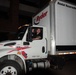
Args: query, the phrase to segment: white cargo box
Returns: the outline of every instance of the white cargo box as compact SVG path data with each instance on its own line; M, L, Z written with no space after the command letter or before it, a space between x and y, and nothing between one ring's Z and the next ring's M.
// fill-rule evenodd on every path
M47 7L45 8L35 16L33 18L33 24L36 25L43 26L47 27L48 41L48 50L49 50L53 51L50 53L55 54L56 50L59 50L56 48L59 48L63 50L63 49L68 50L75 50L76 48L75 49L76 43L76 6L72 4L65 2L61 0L53 0L55 1L51 1ZM63 48L60 48L61 47Z

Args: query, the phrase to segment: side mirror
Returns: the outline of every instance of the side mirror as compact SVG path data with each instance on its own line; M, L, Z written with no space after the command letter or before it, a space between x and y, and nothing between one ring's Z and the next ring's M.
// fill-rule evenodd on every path
M28 42L32 42L32 28L30 26L28 29L27 40Z
M30 45L29 42L23 42L23 45Z

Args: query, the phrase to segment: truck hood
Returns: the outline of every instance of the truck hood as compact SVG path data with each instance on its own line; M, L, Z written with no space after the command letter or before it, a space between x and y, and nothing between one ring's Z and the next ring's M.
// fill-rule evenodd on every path
M4 41L0 42L0 50L12 48L15 48L21 45L21 40L12 40L14 41L6 40L8 41Z
M4 41L0 42L0 45L6 45L7 44L12 45L16 45L21 43L21 40L12 40L14 41L6 40L8 41Z

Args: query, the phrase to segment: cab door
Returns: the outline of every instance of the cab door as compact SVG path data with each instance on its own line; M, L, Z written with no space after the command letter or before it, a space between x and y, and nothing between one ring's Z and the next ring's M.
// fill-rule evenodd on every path
M45 32L45 28L42 28L42 27L32 27L32 29L34 29L35 32L34 33L33 35L34 37L32 38L32 42L29 42L29 46L30 48L28 50L26 50L26 53L27 53L28 59L32 58L31 59L35 59L35 58L47 58L47 41L46 41L46 34L45 34L46 32ZM36 35L38 37L38 35L37 35L37 29L40 29L41 30L41 34L39 35L40 36L39 39L38 38L36 38ZM44 32L45 32L45 33ZM33 39L34 38L34 39ZM35 39L36 38L36 39Z

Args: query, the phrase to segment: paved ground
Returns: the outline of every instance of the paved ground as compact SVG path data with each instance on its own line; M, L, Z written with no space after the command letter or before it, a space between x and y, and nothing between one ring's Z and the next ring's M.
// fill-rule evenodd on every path
M58 70L48 69L44 70L46 69L37 69L30 72L24 75L76 75L76 60L71 60L73 61L66 62L66 63L62 70Z
M60 71L55 71L59 74L57 75L76 75L76 60L72 60L72 61L67 62L63 69Z

